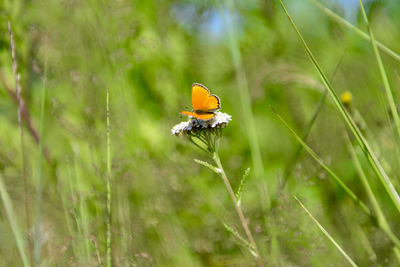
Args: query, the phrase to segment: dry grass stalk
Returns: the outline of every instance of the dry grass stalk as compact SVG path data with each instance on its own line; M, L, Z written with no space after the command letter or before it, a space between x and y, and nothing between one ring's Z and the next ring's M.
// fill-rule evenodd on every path
M31 234L29 230L31 225L30 219L29 198L27 180L27 169L25 160L24 145L24 134L22 120L22 115L25 108L24 102L21 96L21 90L20 75L18 72L18 64L17 62L15 44L11 27L11 23L8 21L8 28L10 37L10 41L12 62L12 67L13 75L15 80L16 92L16 98L18 102L18 122L20 130L21 145L22 163L23 169L24 191L25 206L26 218L26 223L27 227L29 248L31 257L31 263L33 262L32 257L33 253L33 245L31 237Z

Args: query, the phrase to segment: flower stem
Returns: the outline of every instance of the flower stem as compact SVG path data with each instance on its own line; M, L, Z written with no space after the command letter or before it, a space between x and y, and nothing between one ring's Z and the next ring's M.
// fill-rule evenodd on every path
M106 122L107 126L106 130L107 138L107 181L106 179L107 185L107 199L106 206L107 210L106 211L107 215L106 230L106 267L112 267L112 251L111 244L112 240L111 229L112 218L111 209L111 168L110 135L110 121L109 98L109 89L107 86L106 99L106 117L107 115Z
M258 249L251 232L249 228L246 220L240 206L237 201L236 197L233 190L228 178L224 170L220 160L219 155L217 151L214 151L213 156L213 158L217 166L220 170L220 175L224 182L226 187L235 207L235 209L238 215L241 222L243 228L250 242L250 243L254 249L256 255L257 261L258 266L261 267L263 266L262 260Z

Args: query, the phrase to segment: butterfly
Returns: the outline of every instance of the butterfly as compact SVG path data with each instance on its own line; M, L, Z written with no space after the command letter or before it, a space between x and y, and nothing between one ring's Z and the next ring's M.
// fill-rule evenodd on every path
M191 116L203 120L207 120L211 119L215 116L215 112L221 108L221 105L219 97L213 94L210 94L210 91L203 85L195 82L192 86L192 103L193 111L181 111L180 113L184 115Z

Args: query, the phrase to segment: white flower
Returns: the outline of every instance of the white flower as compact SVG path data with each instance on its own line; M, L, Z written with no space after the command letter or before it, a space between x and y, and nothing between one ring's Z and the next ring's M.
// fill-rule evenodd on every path
M174 126L171 130L171 134L174 135L180 135L184 133L190 133L190 131L195 130L206 129L223 128L231 121L231 117L229 114L220 112L216 112L214 117L213 118L208 120L204 120L198 119L194 117L190 117L190 121L182 122Z
M193 128L189 125L189 121L185 122L182 122L178 124L175 125L171 130L171 134L174 135L179 135L183 132L185 131L189 131Z

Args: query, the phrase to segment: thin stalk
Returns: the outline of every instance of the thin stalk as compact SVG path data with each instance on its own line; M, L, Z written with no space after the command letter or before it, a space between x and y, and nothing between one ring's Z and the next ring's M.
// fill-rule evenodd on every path
M364 39L364 40L371 41L371 39L369 35L350 23L329 9L322 5L322 4L315 0L308 0L312 3L332 19L338 23L348 28L354 32L359 36ZM400 61L400 55L395 52L380 42L376 40L376 44L379 49L394 59L398 61Z
M327 77L315 58L291 17L282 1L283 0L278 0L281 6L289 20L299 39L310 59L312 63L316 69L324 85L328 90L336 107L342 116L345 122L353 134L360 147L361 147L369 163L377 176L384 187L396 208L400 213L400 197L385 171L370 147L368 143L358 127L344 107L335 91L331 85Z
M367 193L369 199L371 203L376 216L379 227L386 233L389 238L394 244L396 246L400 249L400 241L390 228L390 227L383 212L380 207L378 202L372 189L363 170L354 148L346 133L346 139L348 148L350 152L355 166L360 179Z
M42 191L43 153L44 144L43 146L44 122L45 107L46 93L46 77L47 73L46 60L45 61L44 70L43 85L41 97L40 127L39 151L38 160L38 171L36 187L36 212L35 229L34 252L35 265L40 265L41 251L41 222L42 216L41 212L42 212L41 208L42 204Z
M111 159L110 132L110 128L109 95L109 88L107 88L106 99L106 110L107 138L107 205L107 234L106 232L107 238L106 244L107 260L107 266L110 267L112 266L112 256L111 243L112 239L111 232L111 220L112 222L111 215L112 217L111 210Z
M367 206L365 205L363 201L359 199L353 191L344 183L342 179L337 176L323 161L297 134L287 123L273 108L272 110L275 114L281 121L284 125L293 135L297 140L303 147L306 152L308 152L311 157L331 176L348 195L353 199L368 216L371 216L371 212Z
M345 258L349 263L350 265L354 266L358 266L350 257L341 247L334 239L324 228L317 220L308 210L296 196L294 196L294 197L299 204L314 222L323 233L334 245L340 252Z
M326 89L320 98L315 108L312 116L310 120L303 131L302 138L302 140L306 141L311 130L325 102L328 92ZM301 154L303 147L299 144L296 150L284 171L283 178L283 182L280 184L278 192L284 189L297 161ZM334 70L331 75L332 80L335 76L344 57L346 50L345 50L342 55L337 64Z
M352 224L350 231L350 232L354 232L355 236L353 237L357 240L359 240L359 242L364 249L368 254L368 256L371 261L371 263L374 262L376 266L377 257L375 252L366 234L363 230L362 228L359 224L355 224L354 227Z
M16 92L15 94L18 105L18 122L20 133L21 157L22 166L23 170L24 194L25 208L26 224L28 235L28 244L30 253L30 257L31 265L33 265L33 246L29 230L31 226L30 217L29 196L28 192L27 175L27 169L25 157L24 136L23 125L22 121L24 106L24 101L21 96L21 89L20 76L18 72L18 64L16 56L16 51L11 24L12 23L8 22L8 27L10 38L10 42L12 62L12 67L14 79L15 80Z
M6 213L7 216L12 230L20 256L23 266L30 266L24 250L23 239L20 232L15 214L11 201L11 200L7 192L5 184L4 184L2 175L0 173L0 196L2 200Z
M283 181L279 188L278 192L284 189L297 161L300 156L302 151L303 151L303 146L299 144L296 150L284 171L283 177ZM312 117L305 129L301 138L305 141L307 138L321 110L326 98L328 92L325 90L323 94L319 100L315 109Z
M71 204L67 199L66 195L67 195L68 186L64 185L59 185L60 189L61 188L65 190L60 190L60 195L63 209L64 215L65 220L68 231L69 236L71 236L71 237L75 235L75 230L74 232L73 224L71 221L70 217L70 213L74 213L69 211L70 207L67 205ZM72 245L71 245L73 256L77 258L78 257L77 248L77 247L79 247L74 244L74 240L71 241ZM72 189L71 182L71 176L70 171L68 168L68 173L67 178L68 176L68 182L70 190ZM70 194L71 195L73 195L72 190Z
M361 0L359 0L362 15L367 26L372 46L378 65L381 76L384 86L388 103L393 116L398 136L400 139L400 118L392 92L392 91L386 71L386 70L383 64L382 59L378 50L374 35L370 26L368 18L365 12L364 7Z
M259 267L264 265L263 264L262 259L260 253L249 228L246 220L240 206L237 201L235 194L232 188L228 178L221 163L218 152L214 150L213 157L213 158L218 167L220 171L220 175L224 182L232 201L234 205L236 211L239 217L240 221L248 239L249 239L250 243L254 249L254 250L256 254L257 263Z

